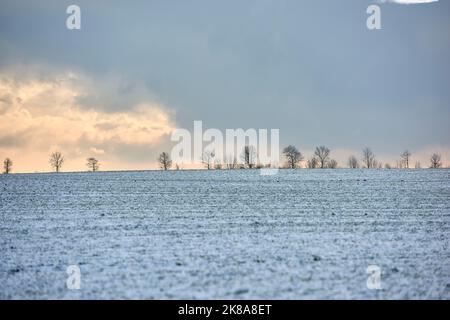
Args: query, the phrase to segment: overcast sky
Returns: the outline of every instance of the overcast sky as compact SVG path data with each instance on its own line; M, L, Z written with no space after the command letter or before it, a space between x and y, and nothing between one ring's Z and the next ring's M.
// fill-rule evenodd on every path
M393 163L405 148L413 152L413 160L421 160L425 167L430 152L441 152L446 163L450 160L450 1L441 1L424 4L395 4L402 1L323 0L155 1L0 1L0 157L11 156L19 172L48 170L48 153L58 148L67 155L66 170L83 170L85 157L93 155L104 161L104 169L141 169L151 167L158 152L169 148L168 137L173 128L192 128L194 120L202 120L205 128L279 128L281 145L294 144L308 157L316 145L328 145L343 167L348 154L354 153L358 156L363 147L370 146L381 161ZM369 31L366 26L366 8L374 2L381 7L382 30ZM67 7L70 3L81 6L81 30L68 30L65 25Z

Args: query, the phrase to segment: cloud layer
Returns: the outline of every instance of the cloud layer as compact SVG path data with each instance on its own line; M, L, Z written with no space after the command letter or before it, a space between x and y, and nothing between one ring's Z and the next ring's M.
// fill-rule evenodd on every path
M70 72L66 72L43 77L37 74L28 75L24 78L15 74L0 74L0 156L11 157L15 162L15 171L48 171L48 156L50 152L58 150L64 153L67 160L65 170L84 170L86 157L94 156L100 159L105 169L127 169L131 160L134 159L134 168L141 168L155 163L155 150L167 137L174 128L171 112L165 106L149 101L141 101L117 111L106 108L106 104L117 94L118 88L109 84L109 90L98 93L94 85L95 81L87 76ZM137 153L141 153L141 157L132 157ZM86 102L92 101L91 108ZM108 78L102 81L109 82Z

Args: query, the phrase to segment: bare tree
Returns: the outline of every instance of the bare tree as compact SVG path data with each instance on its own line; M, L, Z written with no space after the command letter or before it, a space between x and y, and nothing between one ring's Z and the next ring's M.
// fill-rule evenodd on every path
M95 172L99 170L99 162L96 158L92 157L91 157L87 159L87 166L90 171Z
M202 155L202 162L207 170L209 170L213 168L213 166L215 155L214 151L205 151Z
M317 159L319 162L320 168L325 168L329 159L330 151L327 147L323 146L318 146L320 147L316 147L315 153L314 153L317 158Z
M238 167L237 162L237 161L236 157L232 158L231 156L228 156L226 162L226 168L230 170L232 169L236 169Z
M49 162L52 168L54 168L55 172L58 173L59 173L62 166L65 160L61 152L53 152L50 157L50 158Z
M4 174L8 174L11 173L12 169L13 162L12 161L10 158L6 158L4 161Z
M348 167L352 169L356 169L359 168L359 163L357 159L354 155L351 155L348 160Z
M372 152L370 148L366 147L367 148L363 149L363 156L362 160L363 160L364 167L368 169L375 168L376 168L377 164L374 153Z
M327 164L327 168L332 169L336 169L338 166L338 164L336 160L334 159L330 159L332 160L329 160Z
M405 168L409 169L409 162L411 155L411 153L407 150L405 150L401 155L401 160Z
M415 165L415 169L421 169L421 165L420 161L416 161Z
M216 161L214 165L214 169L217 170L222 170L223 168L223 166L221 162L220 161Z
M242 152L241 157L244 163L244 167L251 169L256 165L257 161L257 155L256 148L253 146L245 146Z
M438 154L435 153L431 156L430 161L430 168L440 168L442 167L441 156L442 155Z
M310 169L316 169L318 166L319 165L318 160L316 157L314 157L310 158L307 162L307 167Z
M163 152L159 155L158 160L159 164L161 169L166 170L167 170L171 167L172 163L172 161L170 158L169 154L167 152Z
M293 169L297 168L299 162L300 162L304 159L303 155L299 152L295 146L289 145L288 147L284 148L283 153L287 160L287 164L289 168Z

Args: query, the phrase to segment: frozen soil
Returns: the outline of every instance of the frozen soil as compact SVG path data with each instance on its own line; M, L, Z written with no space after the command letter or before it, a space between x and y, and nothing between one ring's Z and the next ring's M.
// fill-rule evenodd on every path
M257 170L216 171L116 172L53 174L0 175L0 299L165 299L450 299L450 170L281 170L276 176L260 176ZM81 290L69 290L66 285L68 265L78 265L81 270ZM369 276L366 272L369 265L381 267L381 290L369 290L366 283Z

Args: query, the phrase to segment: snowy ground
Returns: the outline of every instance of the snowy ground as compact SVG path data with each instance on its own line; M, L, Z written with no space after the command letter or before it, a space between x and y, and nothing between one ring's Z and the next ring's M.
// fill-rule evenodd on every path
M0 175L0 299L21 298L92 299L115 298L296 299L412 299L450 299L450 170L284 170L275 176L260 176L258 171L191 171L107 173ZM368 290L366 269L370 264L381 267L381 290ZM78 265L81 270L81 290L69 290L66 286L68 265Z

